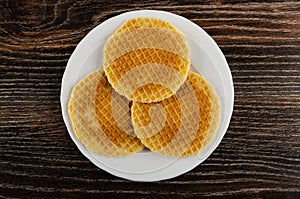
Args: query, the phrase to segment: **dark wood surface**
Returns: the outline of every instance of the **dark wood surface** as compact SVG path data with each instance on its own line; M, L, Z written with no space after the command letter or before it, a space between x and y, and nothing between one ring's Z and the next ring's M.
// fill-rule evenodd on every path
M268 198L300 198L300 2L287 0L262 1L256 0L168 1L119 1L115 4L110 1L72 0L61 1L53 0L41 0L37 1L25 0L0 0L0 164L0 197L55 198L117 197L162 198L181 197ZM139 9L152 9L165 10L184 16L199 25L213 37L224 53L231 69L235 88L235 101L233 116L228 130L220 145L206 161L191 171L174 179L152 183L141 183L128 181L111 175L97 168L81 154L69 136L62 119L59 100L61 81L68 59L78 43L89 31L102 22L109 18L125 12Z

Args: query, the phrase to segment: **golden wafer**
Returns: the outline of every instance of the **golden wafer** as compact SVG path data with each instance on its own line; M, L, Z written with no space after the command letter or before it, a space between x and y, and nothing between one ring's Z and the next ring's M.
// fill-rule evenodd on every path
M155 152L165 155L175 157L182 157L194 155L200 151L202 147L208 144L214 136L218 125L220 113L220 107L218 98L214 90L208 82L198 74L191 72L190 71L187 80L177 92L175 95L160 102L146 104L137 102L133 102L131 110L132 119L135 132L138 137L146 147Z
M79 141L81 141L84 146L91 151L100 155L103 155L115 157L126 156L141 151L144 147L137 137L136 139L131 122L130 113L129 101L124 97L115 92L108 82L102 69L98 69L98 70L89 74L77 84L74 87L72 91L68 106L68 110L73 130Z
M156 27L157 28L164 28L169 29L175 31L177 31L177 29L169 23L165 21L159 19L151 18L135 18L127 21L118 28L118 30L112 35L115 35L122 32L131 30L135 29L144 28Z
M146 19L133 19L128 21L115 32L107 41L104 48L104 69L107 76L108 80L112 86L117 92L131 100L146 103L160 101L173 95L180 87L186 79L190 64L189 55L190 57L189 49L185 37L169 23L161 20L148 18Z

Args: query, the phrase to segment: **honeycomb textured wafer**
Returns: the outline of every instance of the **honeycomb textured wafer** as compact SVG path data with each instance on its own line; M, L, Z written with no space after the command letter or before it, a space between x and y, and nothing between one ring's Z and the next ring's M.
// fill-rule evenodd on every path
M141 151L144 147L140 140L135 136L131 122L130 113L129 101L124 97L115 92L111 86L110 86L102 69L98 69L98 70L89 74L77 84L74 87L72 91L68 106L68 110L73 130L79 141L81 141L84 146L91 151L100 155L103 155L115 157L126 156Z
M153 27L162 28L166 28L175 31L177 31L177 29L169 23L165 21L159 19L151 18L136 18L129 20L123 24L118 29L113 35L113 36L119 33L130 30L141 28L148 28Z
M117 92L131 100L146 103L160 101L176 93L176 92L185 81L190 67L189 50L185 37L170 24L161 20L148 18L146 19L134 19L128 21L115 32L107 41L104 48L104 67L108 80L112 86Z
M175 157L182 157L194 155L200 151L202 147L209 143L215 133L219 120L220 107L218 98L213 89L206 80L196 73L190 72L189 73L187 80L177 92L175 95L160 102L146 104L137 102L133 102L131 110L132 119L135 132L145 146L152 151L165 155Z

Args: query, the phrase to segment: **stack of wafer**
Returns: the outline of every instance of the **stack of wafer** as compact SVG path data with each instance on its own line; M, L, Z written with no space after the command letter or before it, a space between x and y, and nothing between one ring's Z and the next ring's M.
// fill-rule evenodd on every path
M160 19L146 18L136 18L125 22L113 33L104 46L103 66L104 70L100 69L90 74L73 87L69 103L68 110L74 133L79 141L88 149L97 154L116 157L125 156L141 151L144 146L154 152L173 157L182 157L195 155L212 140L218 126L220 111L219 99L210 83L200 75L189 71L190 67L190 53L186 39L182 33L169 23Z

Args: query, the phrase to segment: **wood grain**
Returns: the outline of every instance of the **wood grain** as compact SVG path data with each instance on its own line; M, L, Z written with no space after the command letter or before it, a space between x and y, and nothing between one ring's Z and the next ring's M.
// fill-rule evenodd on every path
M185 1L119 1L115 4L110 1L74 0L59 1L55 0L42 0L33 2L29 0L0 1L0 155L0 197L29 198L119 197L158 198L208 197L213 198L300 198L300 47L300 1L260 1L239 0ZM200 26L212 36L225 54L233 75L235 90L235 101L233 116L228 130L221 144L205 162L186 174L170 180L153 183L137 183L115 177L97 168L82 155L70 139L62 119L59 100L61 81L68 59L78 43L89 31L102 22L109 18L125 12L139 9L153 9L170 11L188 18Z

